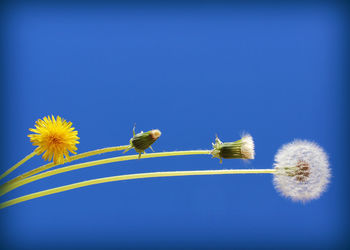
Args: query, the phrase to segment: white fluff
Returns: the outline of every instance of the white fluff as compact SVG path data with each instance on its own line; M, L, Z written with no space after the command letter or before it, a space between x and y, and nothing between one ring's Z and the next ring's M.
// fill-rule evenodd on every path
M330 171L328 157L322 148L315 143L304 140L297 140L284 145L278 152L275 157L275 161L274 165L277 172L274 176L274 184L276 189L283 195L290 198L294 201L299 201L304 202L310 200L319 198L321 194L325 191L330 180ZM300 162L303 162L304 165L308 166L308 173L305 178L304 172L298 172L294 170L301 165ZM303 181L300 181L302 176Z
M244 159L254 159L255 155L255 152L254 141L251 135L250 134L246 134L240 139L242 140L241 153L244 157Z

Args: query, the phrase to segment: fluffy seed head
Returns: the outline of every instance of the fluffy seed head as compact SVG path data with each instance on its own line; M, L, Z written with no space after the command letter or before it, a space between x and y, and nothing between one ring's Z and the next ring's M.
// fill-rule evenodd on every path
M315 143L304 140L297 140L284 145L278 152L275 157L275 161L274 165L277 172L274 175L274 184L276 189L283 195L290 198L294 201L298 201L305 202L309 200L317 199L326 189L331 175L329 166L328 157L322 148Z
M58 116L57 116L56 120L53 116L48 116L41 119L37 120L35 125L35 129L30 128L29 131L36 133L28 135L33 145L38 147L34 150L38 155L43 154L43 159L50 161L53 159L54 164L63 164L65 157L69 162L69 152L76 154L77 147L75 145L79 143L78 141L79 137L77 136L78 132L74 131L74 127L72 127L72 123L65 120Z

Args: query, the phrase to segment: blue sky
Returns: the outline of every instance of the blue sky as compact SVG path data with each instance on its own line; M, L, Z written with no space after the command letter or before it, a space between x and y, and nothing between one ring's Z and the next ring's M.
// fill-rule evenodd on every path
M347 110L345 106L346 30L345 15L340 6L327 4L294 5L290 4L269 5L209 4L114 4L33 4L8 4L4 16L4 98L3 171L33 150L27 135L36 120L50 114L59 115L72 122L78 131L80 139L79 152L129 143L134 122L138 131L159 128L163 135L154 145L154 151L210 149L217 133L222 141L236 141L245 132L251 133L256 142L256 159L252 161L224 160L223 164L207 156L191 156L133 161L93 167L51 177L26 185L4 196L3 200L58 186L95 178L122 174L158 171L246 168L271 168L275 154L280 147L296 138L311 140L320 144L329 155L332 169L332 179L328 190L320 199L306 204L295 203L280 196L274 189L271 175L209 176L138 180L105 184L79 189L26 202L0 211L5 245L12 248L61 247L73 246L150 248L157 247L286 247L334 247L344 243L348 216L347 186L345 177L348 173L344 137ZM37 156L14 172L14 176L45 163ZM112 153L90 159L116 156L121 153Z

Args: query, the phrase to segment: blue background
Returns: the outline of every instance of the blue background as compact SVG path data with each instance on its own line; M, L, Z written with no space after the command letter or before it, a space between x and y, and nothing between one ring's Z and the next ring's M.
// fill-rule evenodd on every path
M1 172L7 169L34 149L26 136L36 120L50 114L59 115L73 122L81 137L78 153L104 147L128 144L133 124L137 123L137 131L159 128L163 135L154 145L155 151L210 149L216 133L224 141L236 141L244 131L251 133L256 141L256 159L249 162L238 160L224 160L223 164L207 156L190 156L132 161L87 168L47 178L22 187L4 196L2 201L49 188L94 178L131 173L159 171L246 168L270 168L278 148L296 138L316 141L329 153L333 176L328 190L319 199L305 204L295 203L280 196L273 187L271 175L241 175L163 178L110 183L83 188L25 202L0 211L3 245L8 248L117 247L143 248L238 247L340 247L346 244L349 211L347 178L349 165L346 157L347 117L346 101L347 93L347 13L341 4L290 4L190 3L112 4L107 2L82 4L78 2L70 4L32 2L28 4L3 4L2 27L2 105L3 119ZM13 177L45 163L40 157L35 157L11 175ZM117 152L102 155L108 157L121 155ZM102 156L88 158L94 161Z

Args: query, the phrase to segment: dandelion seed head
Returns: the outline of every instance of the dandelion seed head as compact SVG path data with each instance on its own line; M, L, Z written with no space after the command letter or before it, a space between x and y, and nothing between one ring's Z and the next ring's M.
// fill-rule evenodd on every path
M290 198L294 201L299 201L304 202L319 198L321 194L325 191L330 180L330 176L331 176L328 159L327 155L321 147L315 143L304 140L297 140L284 145L278 152L275 157L275 161L274 166L277 172L274 175L274 183L275 187L282 195Z

